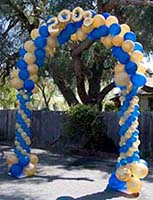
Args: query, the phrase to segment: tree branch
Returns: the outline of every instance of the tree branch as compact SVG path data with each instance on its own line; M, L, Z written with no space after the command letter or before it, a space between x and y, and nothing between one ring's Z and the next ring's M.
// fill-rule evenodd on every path
M119 6L123 6L134 5L145 6L149 6L153 7L153 1L147 0L109 0L108 3L105 4L102 9L100 8L99 7L100 11L107 11L107 12L112 10L114 7Z
M98 95L97 104L100 110L101 106L102 108L101 103L107 94L115 87L115 83L113 82L111 83L104 88Z
M75 43L71 45L72 53L72 57L77 56L83 52L85 50L90 48L90 47L94 42L95 41L86 40L86 41L78 45Z

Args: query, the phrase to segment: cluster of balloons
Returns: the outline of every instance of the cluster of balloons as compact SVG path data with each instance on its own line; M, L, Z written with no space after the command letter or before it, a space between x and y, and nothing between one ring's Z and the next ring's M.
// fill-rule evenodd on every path
M60 12L57 17L48 17L44 23L37 29L32 30L31 35L31 40L27 41L24 46L20 51L20 59L17 63L17 69L13 70L11 84L20 92L17 96L19 107L17 114L16 137L16 141L15 156L7 163L11 163L10 172L13 176L18 176L17 172L27 171L26 168L31 169L28 165L34 164L30 156L30 138L31 134L30 129L30 120L31 114L29 104L31 95L39 90L34 84L38 81L37 70L44 65L46 55L53 56L57 45L64 45L68 40L77 41L83 41L86 39L99 41L107 48L111 48L112 54L118 61L114 69L115 73L114 79L116 84L121 90L122 94L120 98L122 105L119 112L120 116L119 125L120 123L119 135L121 136L120 145L120 154L116 166L116 171L112 173L112 175L109 181L109 185L115 189L121 189L126 188L130 193L140 192L142 184L140 179L145 177L148 171L147 164L140 159L138 147L140 143L138 137L139 133L138 128L139 105L138 104L139 98L136 96L139 88L143 86L146 82L145 74L146 70L142 63L143 55L143 47L140 43L136 41L136 36L134 32L132 32L127 24L119 24L118 19L108 13L97 14L91 10L84 11L81 7L77 7L70 11L65 9Z

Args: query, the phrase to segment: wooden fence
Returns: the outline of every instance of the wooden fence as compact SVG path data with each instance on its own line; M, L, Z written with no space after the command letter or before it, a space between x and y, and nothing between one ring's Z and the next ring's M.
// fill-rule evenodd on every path
M65 116L64 112L54 111L33 111L31 129L32 127L32 137L33 145L39 147L45 146L45 145L53 143L58 138L64 134L64 124L66 120L66 116ZM141 141L141 149L145 150L147 152L153 152L153 112L142 112L139 120L140 124L139 126ZM8 141L6 142L14 141L15 133L15 115L16 111L12 110L1 110L0 113L0 141ZM118 114L115 112L104 112L103 114L102 112L103 120L104 124L105 122L106 128L106 132L109 137L112 138L116 145L117 145L119 141L119 137L117 133L118 131Z

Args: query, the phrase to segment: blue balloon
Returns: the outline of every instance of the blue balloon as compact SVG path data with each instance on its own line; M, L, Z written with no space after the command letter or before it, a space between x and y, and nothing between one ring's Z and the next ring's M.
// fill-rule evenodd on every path
M137 71L137 64L131 61L129 61L125 66L125 70L128 74L132 75L136 73L135 72Z
M109 31L110 35L114 36L119 34L121 32L121 28L119 24L115 23L114 23L109 27Z
M22 47L19 51L19 55L22 57L24 57L24 55L28 52L23 48Z
M40 27L39 30L40 35L44 37L48 37L49 36L48 27L45 25L44 25Z
M111 15L107 12L103 12L105 13L102 13L102 16L106 19Z
M76 29L77 29L81 27L83 23L83 20L82 20L78 22L75 22L74 25Z
M45 59L43 58L39 59L37 58L35 62L35 63L38 67L42 67L44 65L45 61Z
M105 25L103 25L95 29L91 32L88 34L88 39L91 40L97 40L101 38L99 37L103 37L108 35L109 34L109 30L107 26Z
M77 30L77 28L76 28L74 23L69 23L68 25L67 23L65 30L66 28L66 30L70 35L75 33Z
M13 165L12 165L9 171L12 176L15 177L19 177L22 173L23 169L19 164L15 164Z
M141 160L140 158L139 163L146 165L148 168L148 164L147 161L146 161L142 159Z
M35 46L39 48L44 48L46 46L47 42L45 37L39 36L34 40L34 42Z
M125 64L129 62L130 58L129 54L123 51L124 50L120 47L117 47L113 46L112 49L112 53L114 57L118 59L120 63Z
M144 52L144 50L142 44L138 42L135 42L135 45L134 50L137 51L135 50L139 51Z
M35 85L33 81L31 80L25 80L24 84L24 88L28 91L30 91L34 89Z
M125 32L124 39L125 40L132 40L134 43L136 40L136 36L134 32L127 32L126 34Z
M138 73L133 76L131 76L131 81L133 85L137 87L141 87L145 85L146 83L146 77L142 74Z
M61 45L65 44L70 38L70 33L65 30L61 31L60 35L57 37L58 43Z
M20 69L27 69L27 63L23 60L19 60L16 62L16 66Z
M120 162L122 165L126 165L127 164L127 160L125 159L121 159Z
M45 56L45 50L43 49L36 49L34 53L36 57L36 59L43 59Z
M30 160L29 156L27 156L21 155L19 158L19 165L22 167L24 167L28 165L30 161Z
M113 172L109 180L109 187L115 190L119 190L126 189L126 182L121 181L118 179L117 178L115 174L115 172Z
M130 157L125 158L127 159L127 163L132 163L133 161L133 157L132 156Z
M19 78L24 81L24 80L28 79L30 74L29 74L28 70L23 69L25 70L20 70L19 73Z

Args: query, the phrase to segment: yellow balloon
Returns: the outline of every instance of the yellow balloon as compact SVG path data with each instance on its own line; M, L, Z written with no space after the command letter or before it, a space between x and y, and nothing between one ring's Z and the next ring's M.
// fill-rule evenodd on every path
M141 163L133 163L129 166L131 167L132 175L137 178L145 178L147 176L148 172L148 167L145 165Z
M122 44L124 40L122 36L118 35L116 36L114 36L112 40L113 45L116 46L122 46Z
M38 82L38 76L36 75L32 75L32 77L31 75L29 79L33 80L35 83Z
M83 22L83 26L87 27L91 27L91 25L93 29L95 27L92 26L93 22L93 18L88 17L86 18L85 18Z
M108 26L108 27L112 25L114 23L118 23L118 19L114 16L109 16L106 20L106 26Z
M82 26L82 30L84 33L88 33L91 32L93 30L93 26L86 26L84 25ZM88 19L85 19L87 21ZM90 18L89 18L90 19Z
M121 30L120 35L123 36L124 36L125 33L130 32L130 27L126 24L121 24Z
M144 74L146 73L146 67L140 64L139 66L138 64L138 67L137 72Z
M122 72L114 75L116 76L114 78L116 83L121 86L126 86L129 82L130 80L128 74L126 72Z
M31 64L33 65L28 65L27 70L29 71L30 75L34 75L37 74L38 70L38 66L35 64Z
M133 41L129 40L125 40L127 41L124 41L122 45L122 49L126 52L129 52L133 51L134 47L135 46Z
M115 74L123 72L125 72L125 66L122 64L118 64L120 63L116 64L115 69L114 67Z
M148 167L145 165L141 163L134 163L130 165L132 171L132 175L137 178L145 178L147 176L148 172Z
M84 12L82 8L81 7L77 7L73 9L72 12L72 21L77 22L81 21L83 17L83 12Z
M133 51L131 54L131 61L138 63L140 63L142 61L143 57L143 53L139 51Z
M133 177L127 181L126 184L128 192L133 193L139 193L141 191L142 185L142 181L141 183L140 179Z
M55 49L53 49L48 46L46 46L45 49L46 53L51 56L53 56L55 52Z
M100 26L105 24L105 18L100 14L98 14L94 16L93 21L93 27L96 28Z
M53 37L57 37L60 33L60 29L58 28L53 28L53 25L49 25L51 26L48 26L48 30L52 38Z
M28 166L24 168L24 174L27 176L33 176L35 174L36 170L35 166L31 163L30 162Z
M18 162L18 160L16 156L14 155L9 155L6 159L8 165L12 165Z
M39 30L37 29L33 29L30 34L30 35L33 40L39 36L40 34L39 35Z
M106 48L111 48L113 44L112 43L112 37L109 35L105 37L101 37L100 41L101 41Z
M26 41L24 45L25 50L26 50L31 53L33 53L34 52L36 48L33 41L31 40L27 41Z
M10 81L12 86L17 89L21 89L23 86L23 81L20 79L14 78Z
M14 69L11 74L12 77L14 78L18 78L18 73L19 73L18 69Z
M31 53L27 53L24 55L24 59L27 64L28 62L28 65L34 64L34 63L36 59L35 55Z
M57 39L52 37L48 37L47 40L47 46L49 46L51 48L55 48L57 45Z
M119 180L124 181L128 181L131 177L131 170L125 167L121 167L117 169L116 172L116 176Z
M87 35L83 32L81 28L76 32L78 33L76 33L78 40L83 41L86 39Z
M35 94L39 92L39 89L36 85L32 91L33 94Z
M37 164L39 160L37 155L34 154L30 154L30 162L35 165Z
M76 33L75 33L71 35L71 40L74 41L78 41L78 37Z

